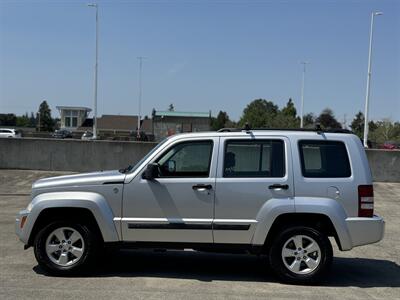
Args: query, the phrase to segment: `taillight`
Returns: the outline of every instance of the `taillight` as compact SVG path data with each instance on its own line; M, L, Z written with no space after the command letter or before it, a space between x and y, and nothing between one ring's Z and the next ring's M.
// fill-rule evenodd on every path
M358 193L359 207L358 216L361 217L373 217L374 204L373 185L359 185L358 188Z

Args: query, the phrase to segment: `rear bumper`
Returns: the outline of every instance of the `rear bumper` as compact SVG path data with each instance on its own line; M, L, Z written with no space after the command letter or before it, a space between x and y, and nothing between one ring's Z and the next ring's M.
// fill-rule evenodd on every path
M383 238L384 234L385 224L384 219L378 216L375 216L371 218L360 218L362 217L347 218L346 221L349 233L352 243L352 247L355 247L375 243L379 241Z

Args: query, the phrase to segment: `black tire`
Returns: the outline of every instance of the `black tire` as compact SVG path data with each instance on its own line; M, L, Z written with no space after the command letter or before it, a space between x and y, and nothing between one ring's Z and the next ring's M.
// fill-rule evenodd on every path
M49 224L39 231L34 240L34 253L39 266L52 275L61 276L67 276L79 274L88 269L88 268L94 261L100 251L102 245L100 240L96 233L96 231L92 229L87 225L74 222L62 221L57 221ZM60 266L53 262L46 253L46 241L50 234L56 229L63 227L68 227L74 229L79 232L82 237L84 244L83 254L77 262L69 266Z
M312 284L321 280L331 266L333 255L332 245L326 235L311 227L297 226L293 226L285 229L276 235L272 242L268 253L270 266L274 273L282 280L287 283L308 284ZM318 266L311 272L306 274L298 274L290 270L285 265L282 255L282 251L285 244L290 238L297 235L301 235L312 238L318 245L320 249L319 262ZM307 266L303 264L305 270Z

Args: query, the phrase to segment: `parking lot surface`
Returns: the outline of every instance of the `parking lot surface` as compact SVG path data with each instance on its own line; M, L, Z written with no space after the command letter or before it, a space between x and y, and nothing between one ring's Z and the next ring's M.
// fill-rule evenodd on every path
M109 256L98 262L98 268L89 274L79 277L48 277L37 265L31 248L25 251L14 233L14 222L16 213L28 205L31 184L38 178L67 174L63 172L56 172L13 170L0 170L0 299L123 299L295 299L400 299L400 183L375 183L375 212L385 218L386 230L384 239L380 243L356 248L349 252L340 252L334 244L334 260L331 272L324 282L315 286L305 286L287 285L277 282L265 264L263 258L248 255L216 254L188 251L153 252L149 251L121 251Z

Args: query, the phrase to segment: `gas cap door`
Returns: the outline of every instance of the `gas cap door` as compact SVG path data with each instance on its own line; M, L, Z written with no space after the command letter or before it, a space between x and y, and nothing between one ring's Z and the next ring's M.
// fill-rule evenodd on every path
M334 186L331 186L327 188L327 195L329 198L337 200L340 199L340 192L338 188Z

